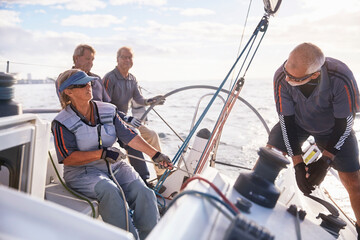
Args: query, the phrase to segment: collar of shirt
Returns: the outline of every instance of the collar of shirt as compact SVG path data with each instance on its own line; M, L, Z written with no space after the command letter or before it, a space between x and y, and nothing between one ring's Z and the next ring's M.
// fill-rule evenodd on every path
M91 126L92 126L92 123L86 119L86 117L81 114L71 103L70 105L71 109L78 115L83 122ZM95 124L99 123L98 122L98 113L96 105L92 99L91 101L91 105L93 108L93 115Z

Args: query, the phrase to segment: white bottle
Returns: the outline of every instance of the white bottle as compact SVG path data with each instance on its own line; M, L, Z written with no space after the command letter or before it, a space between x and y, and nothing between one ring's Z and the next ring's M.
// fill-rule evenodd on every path
M315 143L314 143L307 149L303 156L303 159L306 165L307 165L317 160L321 153L320 149L319 149Z

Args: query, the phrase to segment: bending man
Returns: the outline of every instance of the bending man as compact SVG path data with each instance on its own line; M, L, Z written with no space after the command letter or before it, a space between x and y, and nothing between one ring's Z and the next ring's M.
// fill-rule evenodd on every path
M357 139L352 128L355 115L359 110L359 92L353 75L349 68L342 62L336 59L324 56L323 52L316 46L310 43L304 43L297 46L290 54L288 58L276 72L274 78L274 89L276 106L280 121L270 132L268 144L286 153L292 158L298 187L305 194L310 194L316 185L320 184L325 177L328 169L332 167L337 170L342 183L349 194L350 199L357 221L357 230L359 235L360 211L360 172L359 155ZM322 152L321 158L317 161L306 166L303 160L301 146L311 134L314 138L316 143Z

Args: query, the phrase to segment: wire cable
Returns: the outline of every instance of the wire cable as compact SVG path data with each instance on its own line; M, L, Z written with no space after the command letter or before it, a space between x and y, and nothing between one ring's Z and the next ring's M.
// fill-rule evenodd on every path
M5 61L0 61L1 62L5 62L10 64L10 63L14 64L25 65L33 66L48 67L57 68L66 69L66 67L57 66L51 65L40 64L28 63L19 62Z

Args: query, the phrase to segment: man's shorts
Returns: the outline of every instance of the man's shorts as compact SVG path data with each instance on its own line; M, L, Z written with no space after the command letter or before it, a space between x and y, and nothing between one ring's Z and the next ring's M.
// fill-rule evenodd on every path
M332 167L337 170L343 172L352 172L356 171L360 169L359 156L359 152L357 140L353 129L350 134L344 143L340 150L336 155ZM284 143L281 128L278 122L271 131L269 135L268 144L283 152L287 153L286 147ZM328 139L331 135L313 135L307 132L303 128L297 127L297 134L301 145L306 141L309 136L313 136L318 147L322 150L327 145Z

